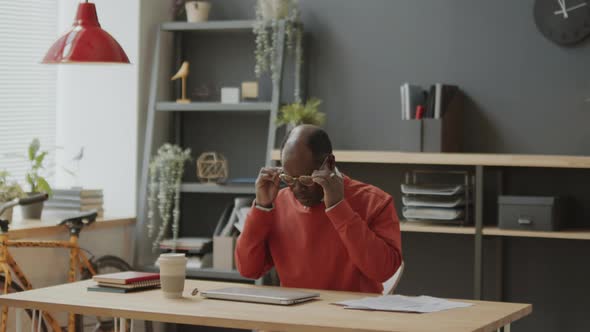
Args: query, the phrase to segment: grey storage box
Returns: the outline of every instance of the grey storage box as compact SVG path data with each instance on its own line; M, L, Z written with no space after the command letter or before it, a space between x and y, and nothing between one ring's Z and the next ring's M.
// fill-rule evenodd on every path
M541 231L556 231L560 229L565 216L564 199L560 197L542 196L499 196L498 201L499 212L498 213L498 227L502 229L536 230Z

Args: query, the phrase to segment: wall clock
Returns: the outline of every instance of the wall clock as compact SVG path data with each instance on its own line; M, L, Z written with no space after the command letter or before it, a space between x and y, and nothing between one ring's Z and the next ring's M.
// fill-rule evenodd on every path
M590 0L535 0L534 9L534 18L538 29L546 38L560 45L573 45L580 42L585 38L590 35Z

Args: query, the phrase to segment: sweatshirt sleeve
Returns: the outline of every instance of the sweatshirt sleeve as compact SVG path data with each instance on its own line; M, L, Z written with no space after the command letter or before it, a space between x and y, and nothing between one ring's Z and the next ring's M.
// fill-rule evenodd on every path
M400 225L394 207L392 197L388 196L384 203L377 208L371 220L363 220L352 208L346 199L326 212L337 232L354 264L368 277L379 282L383 282L390 278L397 270L402 262Z
M241 275L248 278L256 279L262 276L275 265L274 264L267 244L267 239L271 229L274 218L274 210L266 211L258 208L253 205L247 217L243 231L238 238L235 253L236 266Z

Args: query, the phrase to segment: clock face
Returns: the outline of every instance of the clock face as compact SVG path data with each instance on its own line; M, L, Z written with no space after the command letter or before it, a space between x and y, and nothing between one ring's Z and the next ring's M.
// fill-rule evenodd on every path
M590 0L535 0L534 9L534 16L537 27L542 34L547 38L560 45L572 45L581 41L590 34Z

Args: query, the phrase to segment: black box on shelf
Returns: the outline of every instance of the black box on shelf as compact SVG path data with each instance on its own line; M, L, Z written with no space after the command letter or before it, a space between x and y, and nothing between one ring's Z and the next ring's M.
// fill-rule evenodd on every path
M566 214L565 198L556 196L498 196L498 227L502 229L534 230L541 231L556 231L562 228Z

